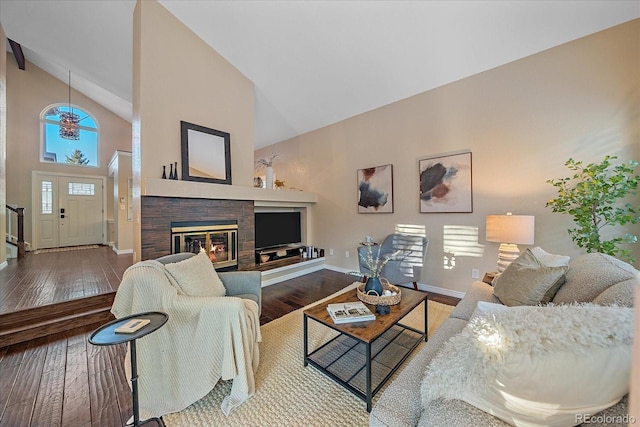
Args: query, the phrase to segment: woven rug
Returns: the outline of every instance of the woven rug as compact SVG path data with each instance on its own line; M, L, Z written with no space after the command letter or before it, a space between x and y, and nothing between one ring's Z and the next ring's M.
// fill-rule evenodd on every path
M55 248L39 249L33 252L35 254L54 253L59 252L63 252L79 250L91 249L95 249L101 246L94 244L92 245L85 245Z
M228 417L223 414L220 407L223 398L230 392L231 381L220 381L207 396L180 412L166 415L162 418L168 427L219 426L261 426L368 426L368 414L364 402L311 366L303 367L303 311L306 307L295 311L262 326L262 342L260 346L260 363L256 377L256 392L254 396L233 411ZM454 307L428 301L429 337L444 322ZM311 320L308 329L311 350L332 338L337 333ZM424 320L423 303L407 315L401 323L422 330ZM404 365L424 346L424 341L412 353ZM374 405L384 388L374 396Z

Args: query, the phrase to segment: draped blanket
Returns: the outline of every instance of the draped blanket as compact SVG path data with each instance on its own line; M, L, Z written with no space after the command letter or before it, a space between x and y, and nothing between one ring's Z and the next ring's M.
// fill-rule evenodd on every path
M161 311L169 315L168 322L158 330L136 341L140 414L142 419L161 416L168 413L180 411L208 394L220 379L233 381L230 394L223 400L221 408L225 415L252 396L255 390L254 374L259 362L259 345L261 338L257 303L253 301L232 297L191 297L178 294L174 279L158 261L150 260L137 263L126 271L117 292L111 311L117 318L140 312ZM130 380L130 354L128 350L124 366Z

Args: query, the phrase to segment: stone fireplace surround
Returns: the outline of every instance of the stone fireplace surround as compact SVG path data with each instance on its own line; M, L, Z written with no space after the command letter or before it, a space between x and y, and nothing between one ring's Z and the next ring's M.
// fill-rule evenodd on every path
M255 222L254 213L256 209L265 209L294 208L307 210L317 202L317 194L302 191L267 189L230 185L215 184L176 180L145 178L143 182L140 213L141 229L141 260L153 259L171 253L170 222L187 221L197 221L238 220L238 269L255 269ZM308 242L308 232L303 231L304 242Z
M249 269L255 267L254 240L254 201L242 200L223 200L188 198L143 196L141 203L141 233L142 249L141 260L152 259L171 253L171 222L238 220L238 269Z

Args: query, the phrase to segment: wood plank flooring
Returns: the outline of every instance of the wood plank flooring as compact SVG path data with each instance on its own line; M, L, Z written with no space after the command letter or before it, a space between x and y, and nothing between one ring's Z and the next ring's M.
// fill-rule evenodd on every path
M124 272L132 263L133 258L132 254L116 255L110 247L103 246L96 249L75 250L63 252L36 254L29 251L23 259L9 259L7 267L0 271L0 313L7 313L67 301L74 299L105 294L116 291Z
M0 349L0 427L29 426L122 426L132 415L131 393L127 383L124 368L125 345L101 347L88 344L88 337L99 324L97 324L6 347ZM353 281L351 276L328 270L322 270L300 277L263 288L263 301L261 325L338 291ZM64 253L32 255L28 265L55 270L60 261L80 263L83 273L66 272L77 277L99 277L94 284L102 280L113 285L119 283L114 277L121 277L128 263L116 259L108 262L101 260L102 267L93 266L83 260L92 257L88 252L94 250L85 250L71 258L61 257ZM3 306L15 309L25 302L14 292L8 292ZM0 274L0 281L8 280L26 283L15 270L12 274L5 269ZM32 275L31 281L38 277L50 283L55 283L54 277L62 277L52 270L49 274L42 272ZM430 294L431 299L455 305L458 299ZM45 290L46 286L42 286L42 291L34 291L30 295L39 295L55 295L55 291ZM51 255L58 260L50 262L40 258ZM97 285L77 292L93 292Z

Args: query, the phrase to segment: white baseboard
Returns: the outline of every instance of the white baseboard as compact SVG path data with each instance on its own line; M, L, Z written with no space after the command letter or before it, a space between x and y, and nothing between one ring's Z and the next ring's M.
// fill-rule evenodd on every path
M457 291L439 287L434 286L420 283L418 283L418 289L423 291L436 293L444 295L462 299L466 292Z
M296 264L285 266L262 272L262 287L269 286L287 280L302 276L325 268L324 262L324 258L317 258L315 259ZM280 274L285 271L289 271L288 273Z
M324 268L330 270L338 272L347 273L351 271L353 271L354 270L335 266L325 264Z
M133 249L126 249L120 250L118 249L114 246L112 246L112 250L118 255L128 254L132 254L133 253Z
M3 261L5 262L0 263L0 270L1 270L7 267L8 266L8 262L7 261Z

